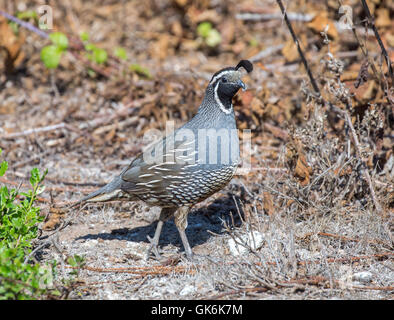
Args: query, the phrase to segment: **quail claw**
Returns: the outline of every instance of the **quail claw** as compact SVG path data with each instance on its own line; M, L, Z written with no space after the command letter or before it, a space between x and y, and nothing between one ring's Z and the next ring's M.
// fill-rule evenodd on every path
M148 260L150 257L152 250L157 260L162 260L162 258L158 250L158 248L157 243L156 243L154 238L152 239L148 234L147 239L149 240L150 244L150 245L147 251L146 250L145 260Z

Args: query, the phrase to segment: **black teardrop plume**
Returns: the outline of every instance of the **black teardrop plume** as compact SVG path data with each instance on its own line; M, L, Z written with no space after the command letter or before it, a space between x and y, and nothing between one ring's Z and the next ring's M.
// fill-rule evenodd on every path
M235 68L237 70L241 67L243 67L249 74L253 69L253 67L252 63L248 60L241 60L237 65Z

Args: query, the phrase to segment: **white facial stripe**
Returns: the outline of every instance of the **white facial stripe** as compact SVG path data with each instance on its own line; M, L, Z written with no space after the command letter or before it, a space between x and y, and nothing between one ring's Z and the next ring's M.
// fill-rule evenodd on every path
M234 70L226 70L228 71L223 71L221 72L213 78L210 82L210 84L212 84L220 78L226 74L228 74L234 72Z
M232 102L229 109L225 108L225 107L220 100L220 99L217 92L220 82L218 82L215 87L214 90L214 96L215 100L218 104L220 108L224 113L229 114L231 113L232 109Z

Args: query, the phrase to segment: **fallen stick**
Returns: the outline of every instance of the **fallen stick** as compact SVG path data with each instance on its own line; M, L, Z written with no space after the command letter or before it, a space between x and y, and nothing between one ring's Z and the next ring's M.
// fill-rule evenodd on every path
M106 124L110 123L119 118L122 118L130 116L139 108L145 104L150 103L155 101L157 97L157 94L155 94L136 100L132 101L119 109L115 114L110 114L104 115L89 121L83 123L79 125L79 130L89 129L93 129Z
M76 128L66 123L62 122L57 124L36 128L25 130L21 132L12 133L5 135L0 136L0 138L8 140L33 134L37 134L42 133L49 132L61 129L65 129L76 132L80 135L84 133L83 130L86 129L93 129L106 124L112 122L117 119L127 117L131 115L140 107L147 103L154 102L158 95L150 95L146 97L138 100L136 100L131 102L121 108L114 114L110 114L104 115L89 121L81 123L78 128Z
M77 187L74 188L70 186L46 186L45 190L51 190L59 192L74 192L89 193L93 191L95 189L81 189ZM11 185L15 186L19 186L26 188L31 188L31 186L26 184L21 184L17 182L8 180L4 177L0 177L0 182L2 183ZM46 200L42 200L43 203Z
M197 266L192 267L182 266L171 266L155 265L157 266L139 267L131 267L109 268L105 268L85 266L81 267L71 266L66 266L67 268L78 269L96 272L107 273L124 273L143 274L147 275L151 274L160 275L158 274L165 275L175 272L177 273L184 272L188 272L193 271L193 273L197 270ZM388 258L394 255L394 252L387 252L383 253L370 255L339 258L329 258L325 261L329 263L339 262L352 261L350 262L358 261L362 259L379 258ZM313 263L320 264L322 260L308 260L304 261L297 261L298 265L315 264ZM272 265L276 265L276 262L272 261L268 261L267 264ZM232 262L228 265L231 265L238 262ZM255 264L261 266L259 262ZM204 267L204 265L200 265L199 267Z
M80 267L76 266L65 266L66 268L96 272L105 273L128 273L141 275L145 276L150 275L168 275L174 273L182 273L195 274L197 270L195 267L179 266L170 267L164 266L135 267L115 268L104 268L85 266Z
M283 49L284 45L283 44L279 44L281 45L271 46L261 51L255 55L248 59L252 62L255 62L267 57L273 54L278 51Z
M45 126L44 127L34 128L22 131L22 132L11 133L6 135L0 136L1 139L13 139L24 136L28 136L28 135L41 133L46 132L54 131L60 129L67 129L73 131L79 131L70 125L63 122L57 124Z
M348 237L330 233L324 232L320 232L316 233L311 232L299 237L296 238L301 239L301 240L307 238L316 234L317 235L325 237L329 237L341 240L342 241L349 241L358 242L362 241L361 239L353 238ZM377 243L386 245L390 246L382 240L376 239L372 239L370 240L366 240L367 243Z
M320 276L310 278L294 279L287 281L277 282L273 287L274 289L278 289L282 287L286 288L291 287L297 285L301 285L328 286L328 282L330 282L330 279ZM257 286L255 287L250 287L233 290L217 295L207 298L210 300L216 300L227 296L245 293L260 292L266 292L272 290L271 286ZM359 286L350 284L346 289L372 290L389 291L394 291L394 286L377 287L379 286ZM338 280L333 280L334 285L338 287L341 286L342 282Z
M18 162L13 165L13 169L17 169L18 168L23 167L32 162L38 160L36 159L41 159L53 151L50 149L49 149L45 151L44 152L33 155L32 157L26 160Z
M243 13L239 13L235 15L235 18L239 20L250 21L258 21L277 20L282 19L282 14L280 13L252 13L247 12ZM309 22L314 18L314 14L303 14L295 12L289 12L288 14L288 18L293 21L296 21Z

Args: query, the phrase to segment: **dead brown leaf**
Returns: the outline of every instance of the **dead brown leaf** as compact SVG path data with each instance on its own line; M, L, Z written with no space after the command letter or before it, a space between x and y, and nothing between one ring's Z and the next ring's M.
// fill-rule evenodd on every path
M50 214L47 220L43 225L43 230L50 231L48 230L53 230L57 227L58 227L61 221L62 216L65 214L64 210L57 208L50 208L49 213L50 211Z
M24 42L25 38L23 34L19 33L19 36L16 36L12 30L6 19L0 16L0 49L4 50L6 54L4 62L5 72L10 75L22 62L25 56L24 52L21 49L22 45Z
M376 11L376 13L377 17L375 21L376 26L379 28L389 27L392 25L392 21L390 18L390 13L388 8L381 8Z
M299 55L297 47L294 42L293 39L288 39L285 45L282 50L282 53L285 58L287 62L292 62L300 58ZM301 45L301 47L305 48L306 47L308 42L305 33L304 33L299 36L299 40Z
M316 33L321 34L319 33L325 31L328 26L327 32L327 35L331 38L335 40L338 36L338 32L333 21L328 18L328 12L326 11L321 11L314 17L312 21L307 24L307 25L310 29Z
M269 215L270 216L274 214L275 213L274 204L271 196L269 192L263 192L263 199L264 209L265 213Z
M287 146L287 152L286 156L294 175L298 179L301 186L305 186L309 184L310 178L311 173L312 175L312 170L311 166L307 162L304 149L301 142L298 139L292 138L291 142Z

